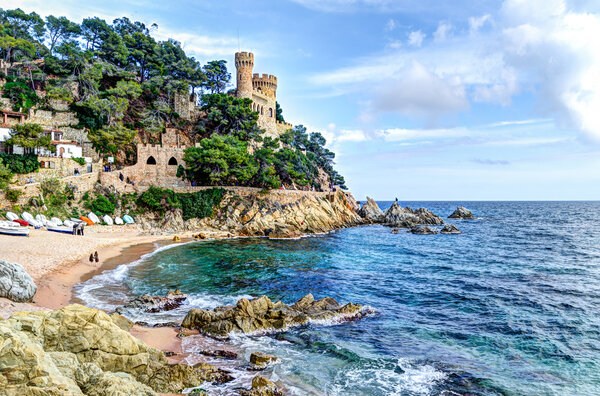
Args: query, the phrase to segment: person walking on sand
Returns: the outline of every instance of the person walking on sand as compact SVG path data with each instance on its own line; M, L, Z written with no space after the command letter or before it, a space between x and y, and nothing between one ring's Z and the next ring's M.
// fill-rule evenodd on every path
M89 259L90 263L93 263L94 261L94 257L93 253L91 253Z
M94 256L95 262L97 263L99 262L99 258L98 253L99 252L95 251Z

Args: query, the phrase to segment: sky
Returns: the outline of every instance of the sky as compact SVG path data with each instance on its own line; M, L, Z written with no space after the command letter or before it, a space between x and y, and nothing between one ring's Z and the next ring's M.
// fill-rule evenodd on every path
M240 50L255 52L255 72L273 74L278 77L277 97L287 122L323 133L336 156L336 167L357 199L442 200L595 200L600 199L600 2L587 0L453 0L238 0L192 1L106 0L99 2L36 0L0 0L0 8L18 8L43 15L66 16L78 22L86 17L99 16L109 21L122 16L159 26L151 33L158 39L173 38L181 42L187 53L202 62L225 58L232 72L234 53Z

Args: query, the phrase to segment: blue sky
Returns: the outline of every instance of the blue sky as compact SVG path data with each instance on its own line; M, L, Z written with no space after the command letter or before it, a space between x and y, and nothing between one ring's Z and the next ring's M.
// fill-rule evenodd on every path
M203 62L225 58L231 67L237 49L255 52L255 72L278 75L278 98L287 121L323 132L337 156L337 166L357 198L420 200L545 200L596 199L600 198L600 9L600 1L535 0L475 1L390 0L156 1L130 0L94 2L34 0L0 1L0 8L19 8L45 15L65 16L78 21L87 16L99 16L109 20L122 16L160 26L153 33L157 39L177 38L188 52Z

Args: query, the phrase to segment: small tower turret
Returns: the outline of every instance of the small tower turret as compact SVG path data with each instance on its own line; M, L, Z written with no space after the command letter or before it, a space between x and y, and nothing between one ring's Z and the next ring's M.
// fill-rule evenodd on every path
M252 80L254 61L254 55L250 52L239 52L235 54L235 63L237 74L237 96L241 98L252 98L253 85Z

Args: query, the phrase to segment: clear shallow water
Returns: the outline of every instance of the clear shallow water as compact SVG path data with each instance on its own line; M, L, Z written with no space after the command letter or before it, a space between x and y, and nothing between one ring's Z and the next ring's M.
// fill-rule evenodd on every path
M367 226L343 230L329 235L290 241L251 239L195 242L161 250L131 265L102 274L76 287L76 295L91 305L111 310L131 296L145 293L162 295L176 287L192 296L190 304L172 312L133 318L153 323L182 318L191 306L207 308L234 303L238 298L263 294L290 304L310 291L318 298L330 296L343 303L352 301L372 306L379 312L358 321L323 326L312 324L267 337L234 337L232 344L246 355L256 350L278 355L285 361L268 372L273 380L280 380L296 394L359 395L445 395L464 394L487 395L592 395L600 393L600 202L473 202L465 204L481 219L472 221L448 220L464 231L462 235L431 235L393 234L383 226ZM446 218L456 208L457 202L404 202L413 207L424 206ZM254 374L230 363L238 379L233 386L247 385ZM210 388L217 393L230 394L230 388ZM194 338L188 339L185 346L193 351ZM384 209L391 203L380 203Z

